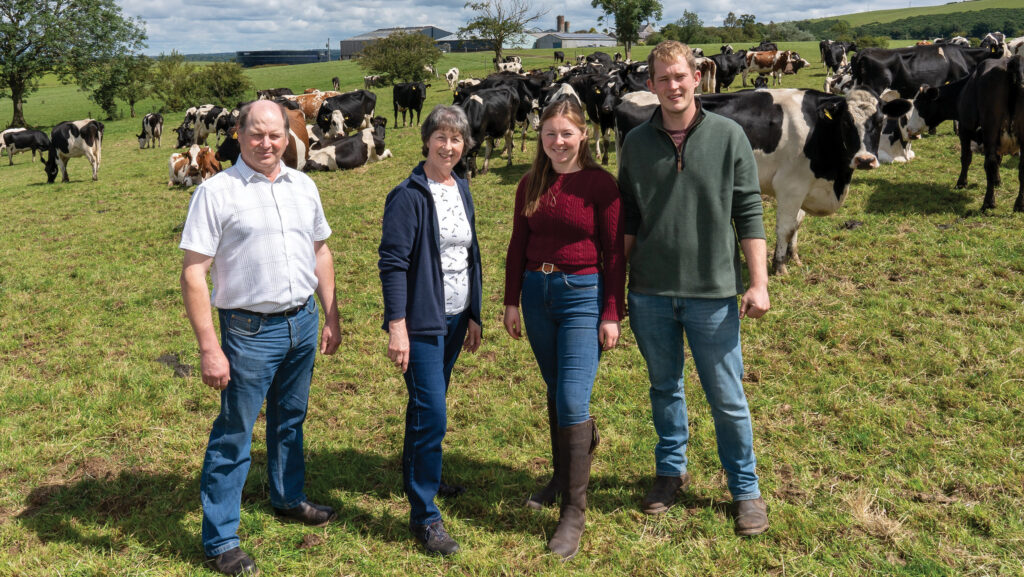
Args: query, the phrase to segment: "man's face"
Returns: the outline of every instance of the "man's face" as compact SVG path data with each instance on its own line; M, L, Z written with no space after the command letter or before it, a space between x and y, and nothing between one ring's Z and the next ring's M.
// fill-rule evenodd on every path
M653 69L647 82L649 89L658 97L663 113L673 116L685 116L692 107L696 88L700 82L700 71L692 71L685 58L680 57L673 62L667 63L654 58Z
M254 170L268 176L276 174L281 159L288 142L288 133L278 106L272 103L257 102L250 113L246 128L238 131L238 140L244 162Z

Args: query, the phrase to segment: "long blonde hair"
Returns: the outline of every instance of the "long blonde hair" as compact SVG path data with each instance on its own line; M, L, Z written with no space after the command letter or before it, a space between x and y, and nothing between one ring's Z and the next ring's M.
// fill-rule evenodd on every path
M564 98L551 103L544 109L541 117L536 154L530 170L524 177L527 181L525 201L523 208L523 215L529 217L536 211L540 199L550 185L558 176L550 159L545 152L543 146L543 128L546 121L554 117L559 116L566 118L583 134L577 154L576 162L581 169L600 168L591 154L589 144L589 133L584 113L576 101L570 98Z

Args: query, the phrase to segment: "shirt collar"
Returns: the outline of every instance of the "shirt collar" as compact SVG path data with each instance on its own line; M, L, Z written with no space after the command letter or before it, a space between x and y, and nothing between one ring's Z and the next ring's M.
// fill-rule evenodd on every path
M240 154L235 165L242 180L248 183L252 182L254 178L261 178L268 181L270 180L264 175L254 170L246 164ZM291 181L291 176L288 167L280 161L280 171L278 175L278 180Z

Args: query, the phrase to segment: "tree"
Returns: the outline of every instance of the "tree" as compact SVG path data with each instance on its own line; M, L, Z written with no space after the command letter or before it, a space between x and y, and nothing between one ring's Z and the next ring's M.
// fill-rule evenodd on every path
M599 17L599 22L608 17L614 18L616 39L624 44L626 59L631 59L631 46L639 41L639 33L644 21L659 20L662 16L662 4L656 0L591 0L592 7L601 9L605 14Z
M172 111L183 110L195 104L201 96L200 89L197 83L196 65L186 61L182 54L174 51L169 55L161 54L157 59L154 71L153 94L164 103L162 111Z
M253 85L249 78L245 75L241 66L234 62L216 62L206 66L200 67L197 71L198 78L197 83L202 89L202 99L206 102L210 102L230 107L239 102L250 100Z
M1 96L11 98L13 105L12 126L26 126L23 105L25 98L38 88L39 79L48 72L56 72L62 80L76 78L98 64L121 54L138 52L144 46L145 34L141 20L125 19L114 0L3 0L0 4L0 80Z
M536 12L530 0L485 0L481 2L467 2L464 6L475 12L475 16L467 22L466 26L459 29L458 33L460 37L489 41L495 54L496 62L503 61L503 47L506 42L517 42L521 40L526 30L526 25L547 14L548 8Z
M131 116L135 118L135 103L148 96L152 89L152 59L144 55L120 55L102 62L98 62L78 74L78 81L81 89L90 93L89 98L104 111L109 119L114 119L117 115L116 98L128 102Z
M358 58L359 66L374 74L387 75L391 78L407 81L419 81L426 77L427 73L424 67L429 64L433 67L443 54L430 37L419 33L409 33L397 32L364 47Z

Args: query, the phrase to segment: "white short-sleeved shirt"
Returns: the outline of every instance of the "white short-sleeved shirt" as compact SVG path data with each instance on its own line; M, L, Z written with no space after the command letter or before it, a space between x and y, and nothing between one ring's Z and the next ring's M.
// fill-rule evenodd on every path
M428 184L434 201L438 224L441 264L443 276L445 300L445 315L461 314L469 305L469 251L472 244L472 233L461 195L456 185L447 185L428 179Z
M219 309L243 309L263 313L279 312L304 304L319 284L315 274L316 262L314 242L327 239L332 232L326 220L316 185L307 175L282 165L280 174L272 184L265 175L253 171L240 158L233 166L199 185L192 198L179 247L214 258L211 274L213 281L212 304Z

